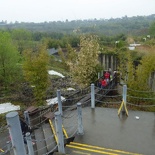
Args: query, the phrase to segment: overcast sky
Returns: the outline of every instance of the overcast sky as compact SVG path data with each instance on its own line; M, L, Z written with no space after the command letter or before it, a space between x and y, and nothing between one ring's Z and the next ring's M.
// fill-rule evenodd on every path
M105 19L121 17L127 15L128 17L140 15L148 15L155 14L155 0L0 0L0 21L5 20L9 22L13 22L17 21L22 22L34 22L55 21L59 21L57 20L65 21L66 19L71 20L86 19L95 19L93 18L102 19L100 18Z

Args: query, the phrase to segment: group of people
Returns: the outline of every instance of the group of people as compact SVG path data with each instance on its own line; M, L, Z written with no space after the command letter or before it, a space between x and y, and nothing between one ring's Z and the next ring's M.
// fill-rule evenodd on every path
M113 73L109 71L105 71L102 78L99 79L98 86L101 88L105 88L108 84L110 81L111 80L113 79L115 72L115 70L113 74L111 74Z

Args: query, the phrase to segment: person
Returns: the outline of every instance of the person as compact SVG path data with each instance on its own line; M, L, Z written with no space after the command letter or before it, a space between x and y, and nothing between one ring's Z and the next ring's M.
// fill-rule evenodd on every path
M115 78L117 71L114 71L113 74L113 78Z
M20 118L20 123L23 137L24 141L24 144L28 144L27 143L25 136L27 131L28 131L28 127L26 123L21 119Z
M98 82L98 87L101 88L102 82L102 78L100 78Z
M20 118L20 124L23 138L24 142L24 144L27 144L26 137L25 137L27 132L30 132L31 134L31 131L29 127L28 126L25 121ZM11 142L11 135L9 135L9 139Z
M107 70L104 75L105 80L106 78L107 84L109 82L110 78L110 74Z
M30 132L31 134L31 131L29 127L25 121L20 118L20 123L23 137L25 145L26 143L27 145L26 137L25 137L27 132Z
M107 80L105 79L104 78L101 82L101 88L105 88L107 85Z

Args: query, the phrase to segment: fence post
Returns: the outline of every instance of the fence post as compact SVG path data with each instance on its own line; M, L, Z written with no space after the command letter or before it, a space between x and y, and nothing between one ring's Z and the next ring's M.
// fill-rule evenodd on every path
M127 85L123 85L123 100L124 104L122 112L124 113L125 111L126 102L127 90Z
M28 131L26 134L26 138L28 149L28 155L34 155L34 151L32 142L30 133Z
M58 102L58 111L60 112L61 116L63 115L62 108L61 95L61 94L60 90L57 90L57 94Z
M26 155L26 151L25 149L23 137L20 123L19 116L17 112L11 112L7 114L6 117L7 123L9 127L9 132L11 137L11 141L13 146L13 151L15 155Z
M26 122L29 127L30 127L30 118L28 112L29 111L24 111L24 117Z
M55 118L56 132L58 139L58 152L61 153L65 153L64 144L64 138L62 130L62 122L61 113L58 111L53 114L55 114Z
M82 108L81 103L77 103L77 107L78 117L78 129L77 134L79 135L83 135L84 134L82 120Z
M91 108L95 108L95 95L94 88L94 84L91 84Z

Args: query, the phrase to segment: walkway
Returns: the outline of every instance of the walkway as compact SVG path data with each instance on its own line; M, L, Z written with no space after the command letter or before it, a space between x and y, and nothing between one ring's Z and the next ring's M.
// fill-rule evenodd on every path
M76 144L72 143L70 146L66 147L66 153L72 155L77 155L81 154L90 155L106 154L115 155L124 155L128 154L133 155L141 154L148 155L155 155L155 114L150 112L129 111L129 117L117 117L117 109L103 108L96 108L93 110L89 107L87 107L82 109L83 120L84 134L83 136L76 136L74 142L81 144ZM102 147L97 149L95 146ZM82 144L87 144L88 146Z
M118 109L106 108L101 108L97 107L93 110L89 107L83 107L82 110L83 119L84 135L80 136L81 135L76 135L74 141L67 145L66 144L65 150L66 154L73 155L97 155L101 154L116 155L137 155L141 154L146 155L155 155L155 113L151 112L129 111L129 116L123 118L121 114L118 118L117 113ZM44 142L50 140L48 143L46 152L47 152L56 146L53 137L53 133L49 133L48 131L51 130L47 123L43 123L44 126L35 130L35 134L36 144L40 142ZM77 128L77 110L67 111L70 113L63 116L64 127L68 132L68 136L71 136ZM4 144L0 146L5 149L3 146L5 147L8 136L3 133L1 136L1 143L4 138ZM41 129L46 133L45 137L37 137L36 132ZM43 147L41 145L40 147L36 146L41 151ZM39 135L41 135L42 131L39 131ZM38 155L38 154L35 150L35 155ZM1 151L0 154L4 154ZM12 152L11 155L15 155ZM44 154L39 154L40 155Z

